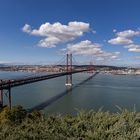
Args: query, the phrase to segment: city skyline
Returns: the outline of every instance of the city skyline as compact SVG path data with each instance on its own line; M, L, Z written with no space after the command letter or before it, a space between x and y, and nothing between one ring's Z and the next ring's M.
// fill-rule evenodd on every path
M139 62L140 60L140 27L139 25L140 21L139 17L140 9L139 10L140 0L105 0L107 1L99 0L82 0L84 1L76 0L78 1L71 0L67 1L63 0L47 0L35 1L31 0L27 1L15 0L7 1L9 0L0 0L0 15L1 19L0 26L1 30L0 35L0 45L1 49L0 54L0 63L25 64L53 64L61 58L64 54L68 52L73 53L80 64L87 64L91 60L96 64L101 64L121 66L140 66Z

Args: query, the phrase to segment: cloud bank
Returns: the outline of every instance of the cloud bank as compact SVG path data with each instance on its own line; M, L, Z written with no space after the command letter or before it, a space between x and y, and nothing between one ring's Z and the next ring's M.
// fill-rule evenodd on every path
M131 30L124 30L126 31L118 32L116 33L115 31L116 35L115 33L116 37L115 38L108 40L108 44L109 43L113 45L123 45L123 47L128 49L129 52L140 52L140 45L135 44L133 40L132 41L133 37L140 36L140 32L138 29L137 31Z
M31 35L35 36L39 36L43 38L38 42L38 46L43 47L49 48L56 47L57 44L64 43L74 40L79 37L83 36L84 33L89 31L90 30L90 26L89 23L73 21L74 22L69 22L68 25L60 24L62 23L58 22L52 24L48 22L47 22L43 24L37 29L31 29L31 26L27 24L24 25L22 29L22 31Z
M61 49L62 52L67 53L71 53L75 55L82 55L86 56L93 55L98 61L107 59L112 60L119 60L119 58L120 52L112 52L112 53L104 51L102 48L102 45L97 43L94 43L88 40L85 40L78 43L74 44L69 44L68 43L67 48Z

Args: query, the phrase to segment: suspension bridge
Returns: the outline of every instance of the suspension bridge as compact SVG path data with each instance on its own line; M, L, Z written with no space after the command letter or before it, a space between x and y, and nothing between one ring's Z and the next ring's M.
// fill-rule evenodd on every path
M66 70L62 72L50 74L42 75L35 75L28 77L27 76L22 78L16 79L4 80L4 79L0 81L0 108L4 106L3 100L3 96L6 95L8 99L9 106L11 109L12 104L11 91L11 89L15 87L24 85L36 82L38 82L43 80L47 80L63 76L66 76L66 84L65 82L66 87L71 88L72 88L72 74L74 74L84 72L93 72L93 67L77 69L73 69L73 58L72 54L66 54ZM74 60L75 62L75 59Z

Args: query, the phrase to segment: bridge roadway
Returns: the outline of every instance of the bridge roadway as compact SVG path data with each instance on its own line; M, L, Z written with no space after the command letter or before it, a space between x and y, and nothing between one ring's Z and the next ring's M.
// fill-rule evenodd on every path
M13 80L3 81L0 83L0 90L8 89L14 87L23 85L36 82L44 80L52 79L54 78L63 76L82 72L91 71L88 69L84 69L82 70L77 70L70 72L65 72L53 74L46 75L40 76L36 76L25 78Z

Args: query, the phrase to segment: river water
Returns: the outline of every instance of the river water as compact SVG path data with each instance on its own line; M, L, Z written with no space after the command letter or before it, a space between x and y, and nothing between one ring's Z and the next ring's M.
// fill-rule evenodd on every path
M137 111L140 111L140 76L119 75L103 74L98 74L90 79L86 79L92 75L88 73L79 73L73 75L73 88L71 91L66 89L65 84L65 76L53 79L43 81L13 88L12 89L12 105L21 105L27 109L37 109L41 110L46 113L75 114L79 110L83 109L86 110L90 110L92 109L97 111L101 108L105 111L109 111L114 112L119 111L117 106L131 110L135 107ZM28 76L32 73L14 72L0 72L0 79L9 79L20 78L24 76ZM4 97L4 102L7 103L7 96Z

